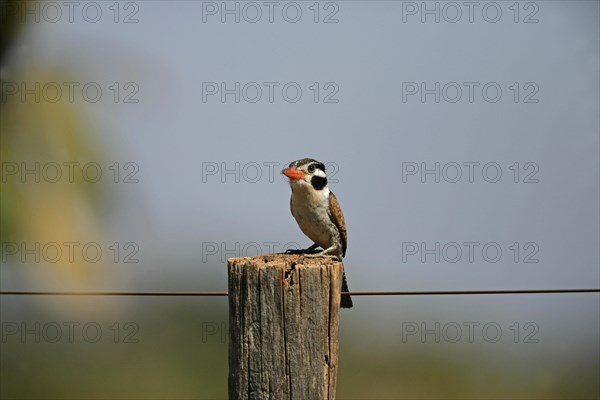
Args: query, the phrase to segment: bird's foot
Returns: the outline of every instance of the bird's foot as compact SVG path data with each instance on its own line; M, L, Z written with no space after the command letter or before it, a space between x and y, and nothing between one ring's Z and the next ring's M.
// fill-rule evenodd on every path
M322 250L317 250L318 245L314 244L313 245L306 249L290 249L286 250L285 254L293 254L310 255L318 253L322 252L320 251Z
M313 255L320 252L320 250L302 249L289 249L285 251L285 254L308 255Z

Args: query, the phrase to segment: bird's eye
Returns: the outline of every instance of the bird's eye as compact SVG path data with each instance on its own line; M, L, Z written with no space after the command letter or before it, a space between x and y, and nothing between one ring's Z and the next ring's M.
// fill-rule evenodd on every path
M315 170L315 166L313 165L309 165L308 170L310 173L314 172Z

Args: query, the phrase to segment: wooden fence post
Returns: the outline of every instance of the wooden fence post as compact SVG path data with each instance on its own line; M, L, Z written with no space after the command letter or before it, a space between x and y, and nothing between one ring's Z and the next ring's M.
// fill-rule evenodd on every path
M228 386L230 399L296 399L301 400L322 399L333 400L335 396L338 356L339 308L343 263L327 258L308 258L300 255L272 254L254 257L232 258L228 260L229 312L229 371Z

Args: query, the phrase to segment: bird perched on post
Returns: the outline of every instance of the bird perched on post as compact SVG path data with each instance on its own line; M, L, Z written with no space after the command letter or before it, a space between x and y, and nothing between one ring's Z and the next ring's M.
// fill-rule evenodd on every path
M303 233L315 243L306 250L292 251L294 253L308 253L306 257L315 257L330 256L341 261L346 252L347 242L347 234L345 220L336 197L328 188L324 164L311 158L306 158L292 162L282 173L289 178L292 192L290 204L291 212ZM344 308L351 308L353 304L350 295L342 295L340 306ZM342 292L349 292L344 271L343 273L342 286ZM315 250L320 246L323 250L318 252Z

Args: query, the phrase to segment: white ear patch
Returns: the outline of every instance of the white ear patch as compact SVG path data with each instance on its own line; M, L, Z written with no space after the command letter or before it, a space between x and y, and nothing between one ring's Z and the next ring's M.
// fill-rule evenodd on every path
M326 178L326 176L325 172L319 169L315 169L314 175L319 177Z

